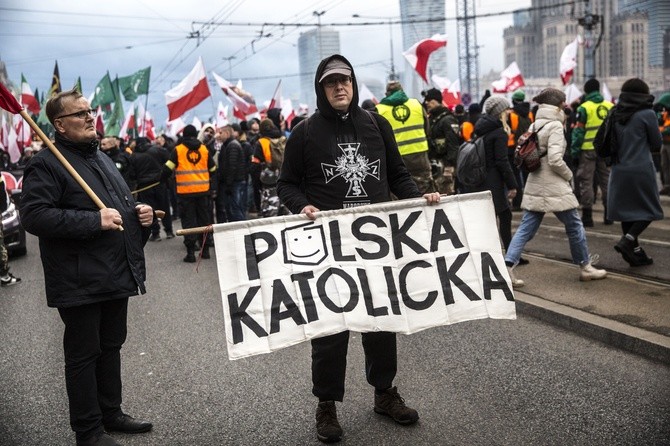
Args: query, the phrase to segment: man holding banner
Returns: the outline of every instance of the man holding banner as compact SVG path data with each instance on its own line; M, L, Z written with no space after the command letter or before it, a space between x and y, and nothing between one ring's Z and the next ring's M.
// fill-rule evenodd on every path
M402 199L422 196L402 160L390 124L379 115L365 111L358 106L358 89L352 65L342 55L333 55L321 61L315 79L318 111L294 129L287 143L278 185L278 193L283 203L295 214L302 213L314 221L320 211L349 208L392 200L391 193ZM337 419L335 401L343 401L349 331L312 339L312 369L313 393L319 400L316 413L317 437L324 442L336 442L342 438L342 430ZM419 418L417 411L406 406L393 383L397 368L396 333L380 332L361 333L366 360L366 379L375 389L374 412L389 416L399 423L405 425L414 424ZM423 194L428 203L439 203L439 193Z

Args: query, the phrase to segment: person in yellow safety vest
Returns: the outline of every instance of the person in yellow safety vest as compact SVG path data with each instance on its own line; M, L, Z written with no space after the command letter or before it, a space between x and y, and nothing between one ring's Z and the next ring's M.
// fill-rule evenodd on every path
M211 225L209 208L211 204L210 197L210 182L214 180L213 174L216 170L216 165L212 155L205 145L197 139L197 129L192 125L187 125L183 131L183 136L180 142L175 148L165 165L164 176L169 176L173 170L175 174L177 196L180 209L179 213L183 229ZM198 235L185 235L184 240L187 252L184 262L192 263L196 261L195 252ZM202 259L210 258L208 247L206 243L202 251Z
M517 168L514 163L514 155L518 139L524 133L528 130L534 119L533 114L530 109L530 103L525 101L525 92L518 88L512 95L512 108L507 119L507 123L510 129L508 136L508 159L516 180L519 186L517 194L513 200L512 205L512 210L519 211L523 197L523 191L528 173Z
M422 194L435 191L431 173L431 168L428 153L428 142L426 136L426 118L422 104L416 99L407 97L399 81L390 81L387 85L386 96L376 107L379 114L385 117L392 126L399 151L406 166Z
M661 132L663 143L660 152L661 175L661 179L663 186L660 193L666 195L670 195L670 92L666 92L660 96L657 106L659 107L660 116L659 121L659 129Z
M613 106L611 102L604 100L600 92L600 83L596 78L590 78L584 85L585 97L584 101L577 110L575 127L572 132L571 156L579 161L575 181L575 187L579 192L578 196L582 210L582 222L585 227L592 227L594 224L592 216L592 207L595 201L594 186L594 179L596 179L601 190L603 203L607 203L607 192L609 176L609 169L604 159L597 157L594 147L593 142L598 129ZM612 224L612 221L606 219L607 211L605 208L604 219L604 224Z

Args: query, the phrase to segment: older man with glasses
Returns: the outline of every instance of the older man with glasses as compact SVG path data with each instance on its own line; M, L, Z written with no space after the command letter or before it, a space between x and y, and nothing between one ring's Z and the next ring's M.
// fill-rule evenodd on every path
M57 308L65 326L63 343L66 387L69 401L70 423L76 434L76 445L120 445L104 430L131 433L148 432L152 427L151 423L134 419L121 411L122 394L120 350L126 338L128 297L145 292L145 268L143 248L155 215L151 206L135 203L129 189L112 160L98 149L93 111L88 102L76 89L57 94L46 104L46 113L56 131L55 144L65 159L69 162L105 205L105 209L99 209L51 151L45 150L34 156L26 167L23 179L23 197L20 204L22 223L27 231L39 237L48 306Z

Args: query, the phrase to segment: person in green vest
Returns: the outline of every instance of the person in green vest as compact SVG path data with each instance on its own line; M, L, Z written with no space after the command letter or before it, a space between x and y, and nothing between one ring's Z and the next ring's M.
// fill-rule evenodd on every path
M605 100L600 92L600 84L597 79L591 78L584 83L585 99L577 110L575 127L572 132L571 154L574 159L578 159L578 168L576 173L575 184L582 210L582 222L585 227L593 227L592 208L595 201L594 184L594 179L596 179L601 190L603 203L607 203L607 193L609 174L609 169L604 159L597 157L594 147L593 142L598 129L613 106L611 102ZM607 212L605 208L604 219L604 224L613 224L607 217Z
M422 104L416 99L407 97L399 81L390 81L387 85L385 98L376 106L377 112L388 120L392 127L399 151L406 166L422 194L433 192L436 190L432 179L430 162L428 155L428 141L426 135L426 116Z

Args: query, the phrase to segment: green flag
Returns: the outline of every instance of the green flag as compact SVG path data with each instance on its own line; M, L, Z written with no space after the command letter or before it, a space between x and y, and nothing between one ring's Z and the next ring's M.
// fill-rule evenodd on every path
M113 108L105 127L105 131L106 135L119 136L121 126L124 120L124 111L118 84L118 78L116 78L112 83L112 90L114 98Z
M76 82L74 87L79 93L83 93L81 82L81 77L78 77L77 81Z
M113 88L108 71L105 76L100 80L95 89L94 93L94 97L91 103L91 108L95 109L99 106L103 106L111 104L115 102L115 97Z
M129 76L118 78L119 86L126 101L134 101L140 95L148 95L150 74L151 67L148 67Z

